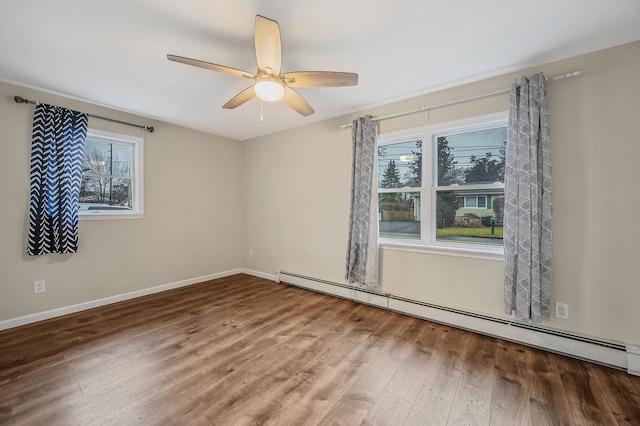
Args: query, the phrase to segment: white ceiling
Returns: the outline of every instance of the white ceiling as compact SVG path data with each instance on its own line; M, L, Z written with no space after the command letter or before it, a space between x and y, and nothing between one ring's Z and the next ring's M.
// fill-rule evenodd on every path
M299 0L295 1L239 0L0 0L0 80L15 83L239 140L243 140L362 110L373 106L621 44L640 39L640 0L400 0L392 1L350 0ZM323 70L359 73L359 83L357 87L297 89L317 111L306 119L280 103L264 103L264 122L260 122L260 101L255 99L233 110L223 110L221 105L250 84L249 80L168 61L165 54L169 53L256 72L253 33L256 13L280 22L283 51L283 71Z

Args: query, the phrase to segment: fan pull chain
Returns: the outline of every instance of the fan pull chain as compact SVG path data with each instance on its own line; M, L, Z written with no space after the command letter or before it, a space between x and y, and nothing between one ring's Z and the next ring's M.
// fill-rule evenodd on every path
M264 101L260 100L260 121L262 122L264 121L263 114L263 102Z

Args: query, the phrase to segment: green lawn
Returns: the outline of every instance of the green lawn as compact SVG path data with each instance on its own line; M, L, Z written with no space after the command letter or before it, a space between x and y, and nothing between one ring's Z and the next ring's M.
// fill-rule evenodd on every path
M436 234L438 237L443 236L465 236L472 237L495 238L503 238L503 227L495 227L493 236L491 233L491 227L475 228L449 227L451 228L437 229Z

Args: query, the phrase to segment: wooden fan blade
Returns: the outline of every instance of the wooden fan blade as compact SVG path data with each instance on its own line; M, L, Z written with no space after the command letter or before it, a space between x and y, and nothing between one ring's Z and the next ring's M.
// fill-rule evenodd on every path
M277 22L257 14L255 22L255 42L256 58L259 70L263 71L268 74L279 76L281 69L281 39L279 25Z
M285 86L285 92L283 97L282 102L302 115L307 116L313 114L314 112L313 108L295 91L289 87Z
M283 77L287 85L291 87L336 87L353 86L358 84L358 74L342 72L322 71L301 71L297 72L284 73Z
M223 73L246 78L255 79L256 76L252 73L228 67L220 65L207 62L184 57L168 54L167 55L167 59L177 62Z
M255 97L255 91L253 85L245 89L226 103L223 107L225 109L232 109L237 107L241 105Z

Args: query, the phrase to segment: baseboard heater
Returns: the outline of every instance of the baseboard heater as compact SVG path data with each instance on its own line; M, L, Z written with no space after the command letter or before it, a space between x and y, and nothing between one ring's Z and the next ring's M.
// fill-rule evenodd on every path
M281 270L278 274L277 281L299 287L402 313L478 333L518 343L625 371L631 374L640 376L640 347L596 339L537 325L460 310L360 287L356 287Z

